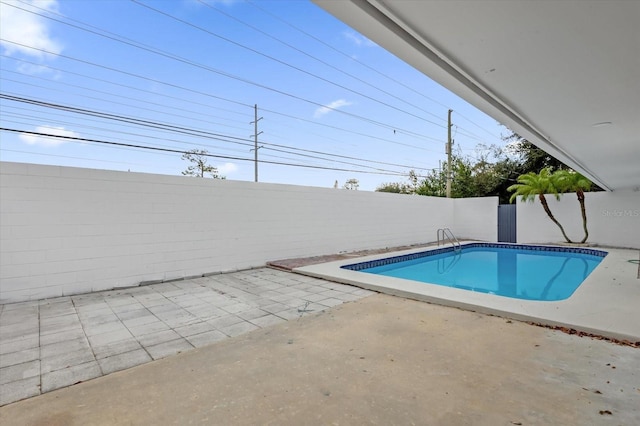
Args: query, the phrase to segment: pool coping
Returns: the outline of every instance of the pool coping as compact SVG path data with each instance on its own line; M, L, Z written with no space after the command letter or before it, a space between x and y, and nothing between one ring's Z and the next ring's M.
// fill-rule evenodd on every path
M637 250L596 247L598 251L607 252L607 256L568 299L550 302L524 300L436 285L425 284L403 279L369 274L341 268L346 265L363 263L392 257L442 249L442 247L424 247L336 261L294 268L293 272L352 285L386 294L518 320L549 326L569 328L614 339L640 342L640 310L636 308L640 297L640 281L637 277L637 266L627 260L638 258ZM564 247L560 245L545 244L515 244L529 246ZM461 243L465 245L478 243L474 241Z
M459 249L480 248L516 248L522 250L534 252L546 251L584 254L603 258L607 255L607 251L589 248L577 247L566 247L554 246L507 243L492 243L475 242L466 244ZM381 259L364 261L342 266L342 268L357 271L361 271L366 269L419 259L440 254L456 252L459 246L450 246L440 247L428 250L424 250L414 253L409 254L395 255Z

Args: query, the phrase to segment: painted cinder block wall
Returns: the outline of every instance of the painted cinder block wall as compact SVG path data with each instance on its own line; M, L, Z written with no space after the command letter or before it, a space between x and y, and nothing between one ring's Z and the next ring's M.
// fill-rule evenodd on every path
M178 279L189 276L261 266L270 260L317 255L435 241L437 228L450 227L459 237L495 241L497 231L495 198L461 200L259 183L134 173L2 162L0 166L0 302L45 298L136 285L145 281Z
M631 248L640 248L640 192L630 191L598 192L590 192L585 194L585 202L589 234L588 243L604 246ZM535 243L557 243L564 241L560 230L548 217L544 211L538 199L533 202L524 203L518 200L517 209L517 241ZM576 194L570 193L562 195L558 202L552 194L545 197L554 216L562 225L570 240L579 242L583 238L582 218Z
M462 237L470 239L493 242L497 241L497 219L498 197L479 197L477 198L467 198L453 199L454 207L453 225L452 229L458 238Z

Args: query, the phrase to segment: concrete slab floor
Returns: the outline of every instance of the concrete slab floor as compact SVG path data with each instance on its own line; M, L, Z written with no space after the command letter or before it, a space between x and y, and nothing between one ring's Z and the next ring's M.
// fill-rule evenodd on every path
M291 319L296 319L341 303L353 301L371 294L354 287L330 282L265 268L251 270L155 285L21 303L0 305L0 406L74 384L199 347Z
M496 317L384 295L375 295L292 321L285 322L171 357L105 376L0 408L0 421L3 425L204 424L322 424L537 425L640 425L640 349L571 335Z

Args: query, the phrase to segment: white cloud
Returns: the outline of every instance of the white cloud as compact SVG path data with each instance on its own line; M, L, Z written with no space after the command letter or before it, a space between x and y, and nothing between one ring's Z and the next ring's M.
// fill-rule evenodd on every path
M51 79L58 80L61 78L61 73L46 66L32 63L23 62L17 65L17 69L19 73L30 75L36 75L49 74Z
M20 140L29 145L38 145L48 147L56 147L69 141L62 138L49 137L25 133L20 133L19 136ZM48 126L39 126L34 129L34 132L39 133L51 134L52 135L68 137L80 137L77 133L66 129L63 127Z
M218 173L223 176L227 176L227 175L235 173L238 169L237 165L233 163L225 163L221 165L217 165L216 168L218 169Z
M339 99L319 108L315 110L314 114L314 118L319 118L327 114L332 111L344 106L348 106L353 103L347 101L343 99Z
M363 36L354 32L350 31L343 32L343 36L348 40L354 44L359 47L372 47L377 45L374 42Z
M12 6L12 4L23 9L31 9L38 14L43 11L30 7L33 6L55 12L58 8L57 0L30 0L24 3L8 2L0 3L0 34L3 39L40 49L46 50L58 55L62 50L62 45L50 37L47 19L25 11ZM0 42L6 55L22 54L44 60L49 55L43 52L3 41Z

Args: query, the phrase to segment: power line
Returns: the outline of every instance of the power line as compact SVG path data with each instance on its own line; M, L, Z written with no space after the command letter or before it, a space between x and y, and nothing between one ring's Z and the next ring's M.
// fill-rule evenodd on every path
M266 149L278 152L288 153L293 154L304 157L323 160L327 161L331 161L337 163L355 166L376 170L380 171L391 172L390 170L382 169L370 166L367 166L349 162L337 160L328 159L326 158L308 154L296 153L292 153L292 152L276 148L272 148L264 146L263 148Z
M336 157L355 160L385 165L394 166L412 169L417 169L417 167L412 167L393 163L383 162L371 160L365 160L355 157L347 156L336 154L329 154L324 152L299 148L295 148L296 150L311 153L323 155L330 155ZM294 148L288 146L265 142L263 140L262 144L266 146L272 146L284 148Z
M408 90L412 93L416 94L448 110L451 107L421 92L414 90L416 89L386 74L345 52L293 24L285 19L270 12L256 4L251 0L245 0L245 2L269 16L325 46L352 61L383 77ZM495 137L492 133L469 119L464 115L458 112L457 115L465 119L487 133ZM429 114L446 122L446 120L437 115L427 111L419 109ZM197 0L201 2L203 0Z
M448 106L420 92L416 92L414 88L405 84L398 80L393 78L373 67L359 60L348 53L344 52L312 34L307 32L286 20L274 14L259 6L254 1L248 0L244 0L250 5L266 14L290 27L323 45L345 57L352 61L357 63L385 78L433 102L445 108L449 108Z
M478 128L482 130L486 133L498 139L500 139L501 138L497 136L485 128L476 123L462 114L461 113L457 113L458 116L463 119L472 124ZM460 129L464 130L466 129L462 128Z
M190 129L152 121L117 115L45 102L37 100L18 97L0 93L0 99L6 99L18 102L24 102L28 104L75 113L84 114L97 117L150 127L157 130L166 130L183 134L211 139L211 135L233 138L231 136L208 132L196 129ZM370 166L305 154L291 151L301 151L323 155L356 160L365 163L372 163L390 165L412 169L421 169L417 167L375 161L310 150L264 142L265 148L274 151L287 153L304 157L319 159L366 168L383 171L391 172L391 171ZM221 141L234 143L246 146L251 147L251 143L227 140L218 138L213 138ZM124 132L116 132L142 137L147 137L149 136ZM183 144L188 143L170 139L167 140ZM270 148L271 145L278 148Z
M379 85L372 84L357 76L347 72L342 69L331 64L303 50L298 48L287 42L242 20L223 11L219 8L213 6L202 0L196 0L200 3L226 17L242 24L267 37L280 43L289 48L326 66L374 89L406 104L438 119L446 121L439 116L416 105L411 103L404 99L390 92L381 89ZM443 127L444 129L445 126L426 120L424 120L432 124Z
M55 119L54 120L48 119L49 125L37 127L50 127L51 124L70 125L74 126L74 129L87 129L92 130L105 131L111 134L123 135L127 137L138 137L148 139L158 140L158 137L154 136L103 128L84 125L79 125ZM210 144L199 143L191 141L189 142L169 138L163 135L162 140L179 144L193 146L198 146L210 149L214 149L236 152L246 152L241 150L227 147L214 146ZM3 122L27 125L31 125L34 123L8 119L6 117L22 119L31 117L18 114L4 113ZM87 135L104 137L104 134L88 133L84 131L81 133ZM167 145L159 145L163 147Z
M164 57L232 79L310 104L323 108L327 108L340 114L368 122L372 124L391 129L397 129L409 134L414 134L411 131L387 124L365 117L335 108L329 107L321 103L256 82L249 79L232 74L228 72L201 64L179 56L138 42L101 29L100 32L69 23L61 20L13 5L10 6L78 29L142 50ZM214 36L250 50L256 53L298 70L355 93L352 89L337 84L291 65L285 62L269 56L243 45L218 35L207 30L141 3L131 0L133 2L161 14L198 29ZM5 39L0 39L7 42L62 57L69 58L68 56L51 52ZM365 95L360 95L407 114L412 114ZM424 118L413 115L417 118L429 122Z
M188 153L189 151L158 147L101 140L68 136L57 135L9 128L0 127L0 131L5 131L15 133L29 134L42 137L60 139L117 146L163 152L182 154ZM395 172L379 172L337 168L333 167L328 167L289 163L259 160L261 163L297 167L326 170L382 175L402 176L406 174ZM240 161L255 161L252 159L239 157L225 156L207 153L202 156Z
M365 137L370 139L430 152L440 152L426 148L410 144L398 142L390 139L355 131L341 127L315 121L270 109L261 108L261 110L267 112L297 121L305 122L317 126L340 131ZM163 84L186 91L204 96L209 96L221 100L251 107L249 104L243 104L236 101L199 91L133 74L121 70L105 67L97 64L74 58L66 58L100 68L125 74L156 83ZM161 94L114 82L107 80L94 78L87 75L45 65L38 65L46 68L68 73L118 86L143 92L192 103L198 105L209 107L208 105L165 94ZM443 144L443 140L424 135L420 135L422 139L428 139ZM33 62L8 57L16 61L34 64ZM242 114L229 110L224 110L238 114ZM210 108L221 109L215 107Z
M288 151L273 149L274 150L289 153L295 155L303 155L293 151L299 151L339 158L350 159L366 163L379 164L418 170L425 167L403 165L401 164L383 162L348 156L313 150L266 142L260 142L267 150L271 146L285 149ZM73 126L75 130L85 128L130 136L157 139L156 136L145 135L138 133L127 132L110 128L109 129L85 125L67 121L63 121L57 118L54 119L48 118L40 118L54 124ZM13 117L25 119L31 119L35 118L31 110L14 106L5 107L3 115L4 120L16 123L29 125L32 123L27 123L20 121L15 121L7 120L8 117ZM169 138L163 135L163 140L182 144L195 145L211 149L211 145L194 142L187 142ZM7 108L30 111L29 115L10 113L5 112ZM223 149L231 151L242 152L238 150L234 150L224 147L214 147L217 149ZM120 123L119 126L130 127L139 127ZM84 118L85 121L93 121L101 123L102 121ZM251 147L251 143L240 143L245 146ZM49 115L60 116L59 114L49 113ZM153 128L152 131L159 131L159 129ZM325 161L336 161L329 158ZM208 140L209 137L203 136Z
M199 30L207 34L244 49L302 73L313 77L326 83L348 91L380 104L387 107L442 128L447 127L429 120L363 93L325 78L284 61L237 42L221 35L160 10L152 7L137 0L130 0L132 2L183 24ZM351 114L310 100L263 85L259 83L250 81L240 77L229 74L227 76L277 92L307 102L345 114ZM364 117L353 115L371 122L375 121ZM383 123L375 122L381 125L389 126Z
M0 151L10 152L24 154L44 156L60 158L64 158L78 160L94 161L98 162L107 163L117 164L136 165L140 165L137 163L119 161L115 161L100 159L73 156L69 156L57 154L45 153L30 151L15 150L3 148L0 148Z
M361 160L355 157L344 156L336 155L338 154L323 153L320 151L307 150L300 148L292 147L288 147L285 145L281 145L273 143L269 145L275 148L266 148L276 152L283 152L288 153L292 155L298 155L305 156L308 158L316 158L320 159L324 161L332 161L331 159L312 156L313 155L299 154L298 152L304 152L308 152L312 154L316 153L320 155L325 155L334 157L339 158L352 159L356 161L370 162L378 164L381 164L393 166L404 167L397 164L380 162L376 161L368 160ZM374 139L376 139L387 142L406 146L414 148L425 149L417 147L407 144L403 144L396 141L392 141L387 139L378 137ZM103 93L111 95L112 94L85 87L79 86L71 85L69 86L74 86L79 88L83 90L92 91L99 93ZM154 131L171 131L162 127L157 129L152 127L146 126L150 129L154 128ZM129 99L133 100L137 102L146 102L144 101L138 100L134 98L129 98L125 96L113 95L118 96L122 98ZM88 96L81 94L77 94L80 96L84 96L91 99L97 99L102 101L106 101L106 99L92 98ZM156 112L164 114L168 114L169 113L150 109L147 110L151 111ZM40 87L44 86L37 86L29 83L21 82L17 82L20 84L29 84L33 86ZM423 138L426 137L415 132L416 137L421 137ZM57 90L53 88L44 87L45 89L50 90ZM285 149L296 150L297 152L290 152ZM85 31L86 29L80 27L74 26L79 29ZM368 137L370 136L363 133L356 133ZM176 110L191 111L184 109L176 108ZM174 114L172 115L179 117L186 118L186 117ZM142 135L138 134L137 136L144 137L148 137L150 136ZM275 149L280 147L284 148L285 150L281 150ZM180 143L179 141L170 139L165 140L174 141ZM358 164L353 164L359 167L365 167ZM219 139L221 141L226 142L230 142L230 141ZM104 35L98 33L94 33L103 37ZM441 142L438 139L430 138L439 142ZM366 84L368 84L363 80L358 80ZM14 80L6 79L6 81L16 81ZM138 2L135 2L141 5L147 7L146 5L143 5ZM152 102L148 102L151 104L159 105ZM226 137L232 137L229 135L223 135ZM188 134L188 136L197 136L195 135ZM64 57L64 55L58 55L56 56ZM139 42L134 41L134 44L137 44ZM313 122L315 124L321 125L322 124ZM127 104L120 104L123 105L132 106ZM293 118L293 116L288 116L284 116ZM37 64L38 66L42 66L41 64ZM477 126L477 124L472 122L473 124ZM143 124L135 124L141 126ZM357 77L353 76L352 77L357 79ZM112 83L109 84L119 84L110 82ZM209 96L209 93L204 95ZM413 105L411 104L407 102L408 105ZM133 45L133 47L140 47ZM193 131L195 129L188 129ZM59 83L62 84L69 84L65 83ZM277 114L275 111L272 113ZM47 17L43 15L39 16ZM88 25L87 23L82 25ZM119 39L114 41L120 41ZM173 55L170 52L169 55ZM331 66L329 63L327 66ZM178 85L173 87L179 87ZM384 90L383 93L387 93ZM335 127L336 129L341 129L339 128ZM219 149L225 149L224 147ZM119 132L122 133L127 133L125 132ZM62 16L61 14L57 16ZM80 22L79 20L75 22ZM256 31L261 31L260 29ZM154 47L150 49L155 49ZM151 53L156 53L155 51ZM223 97L219 99L224 99ZM341 110L337 112L342 112ZM294 119L299 119L298 117ZM183 127L186 129L188 127ZM105 130L104 128L100 130ZM399 129L399 134L401 131ZM344 164L349 164L348 162ZM58 22L65 23L60 21ZM348 75L352 76L349 73ZM462 132L459 133L462 135ZM31 13L33 12L27 11ZM278 40L280 39L274 38ZM93 27L96 28L98 27ZM32 46L27 46L30 47ZM193 91L196 92L198 91ZM158 93L153 93L156 94ZM142 109L144 108L139 108ZM383 124L385 123L380 123ZM228 126L231 127L233 126Z
M434 152L435 151L426 148L410 144L403 143L385 138L368 134L363 133L352 130L330 125L323 123L319 123L312 120L307 119L276 111L268 109L262 108L262 111L268 112L285 117L294 119L300 121L318 125L329 128L342 131L353 134L366 137L372 139L403 146L426 151ZM422 136L425 138L432 139L433 141L442 142L441 140L426 136Z
M176 88L214 98L224 100L245 106L252 107L251 105L228 99L208 93L187 88L174 84L138 75L134 73L95 63L85 60L61 54L55 54L47 50L26 45L6 39L0 38L1 41L49 54L51 54L73 61L82 63L131 76L171 87ZM370 120L360 116L339 110L334 110L340 113L367 121L373 124L377 124L392 130L398 130L403 131L408 134L413 134L420 138L435 139L400 128ZM333 126L322 124L326 127L338 129L351 133L357 134L384 141L418 149L425 149L414 145L400 143L386 139L364 134ZM310 123L319 124L310 120L293 116L264 108L261 110L270 112L298 120L312 122ZM325 107L318 103L311 101L305 100L305 102L312 103L317 106ZM295 95L290 96L295 97Z
M130 72L99 64L89 61L73 57L59 53L55 53L44 49L38 48L2 38L0 38L1 41L37 51L62 58L111 71L152 82L183 90L213 98L229 102L248 107L251 107L251 105L218 96L208 93L199 91L163 81L143 76Z
M96 81L124 88L128 90L133 90L144 93L162 97L205 107L231 113L233 114L246 116L247 114L236 111L218 107L211 105L198 102L192 99L186 99L166 94L143 89L137 87L124 84L72 71L34 62L21 58L16 58L6 55L0 55L0 56L14 61L26 63L40 67ZM217 97L217 99L236 104L239 102L233 100L221 97ZM246 120L231 120L225 117L225 120L232 121L239 123L244 123ZM192 91L205 96L209 96L206 92ZM182 87L178 87L182 90L192 90ZM136 77L149 80L148 78L141 76ZM239 103L243 106L248 106L250 105ZM100 67L96 64L90 64L93 66Z
M121 115L91 110L69 106L11 95L4 93L0 93L0 99L4 99L50 108L108 119L162 129L174 132L187 134L193 136L198 136L205 135L213 139L234 143L243 142L250 142L248 138L243 138L201 130L188 128L171 124L125 116Z
M33 5L29 5L30 7L42 10L48 14L56 15L70 21L77 22L83 27L45 15L13 5L8 5L26 12L33 14L85 31L159 55L194 66L232 78L270 90L308 102L324 107L326 106L270 87L259 84L225 72L208 67L180 57L174 54L168 53L114 33L62 15ZM244 48L295 69L313 76L329 83L335 85L336 83L294 66L286 62L262 53L251 48L224 37L169 14L137 1L131 0L135 3L185 24L193 27L238 46ZM308 54L277 38L272 36L267 33L233 17L203 2L207 6L260 32L327 65L344 73L343 71L323 61ZM445 126L425 119L364 94L353 90L344 86L339 86L345 89L353 92L389 107L397 109L402 112L413 116L419 119L444 128ZM388 92L381 91L406 103L424 112L437 117L436 115L403 100ZM478 140L483 141L483 139L464 129L465 136ZM340 113L349 115L372 122L370 119L352 114L337 109L333 109ZM353 75L345 73L355 79L379 90L379 88ZM316 38L292 25L287 23L290 26L310 37L320 41ZM372 123L394 129L398 126L391 126L375 121ZM322 43L344 55L346 54L323 42ZM489 133L490 133L475 123L468 119L466 120ZM418 137L423 135L411 132L406 133ZM391 78L391 80L408 88L409 87ZM259 7L251 4L266 13L270 14ZM93 28L98 31L91 30L85 27ZM400 131L408 132L405 130L400 128ZM411 89L414 94L416 90ZM432 99L421 94L428 99ZM275 19L283 20L277 17Z
M267 58L336 86L344 89L424 121L442 128L446 128L445 126L426 119L362 93L341 85L283 61L220 35L150 6L136 0L131 0L132 2L149 9L155 12L202 31L208 34ZM22 10L85 31L123 43L186 63L194 66L203 67L202 65L138 42L131 39L83 22L34 6L33 7L78 23L110 35L110 36L38 13L15 6L11 6ZM212 9L253 29L332 68L392 97L428 114L440 119L440 117L380 88L319 59L261 30L223 12L202 1L198 0L203 4ZM224 72L225 76L237 79L252 84L258 84ZM306 99L298 98L322 107L327 107ZM352 115L340 110L330 108L337 112ZM216 72L222 71L205 67L211 71ZM422 135L408 132L419 137ZM397 129L398 125L390 127ZM270 90L279 90L267 87ZM356 116L362 119L364 117Z
M247 130L236 126L232 126L221 123L213 122L209 120L198 119L193 117L176 114L172 112L157 110L114 101L107 101L112 104L135 108L139 110L144 110L152 112L195 121L243 130ZM52 91L62 92L66 95L74 95L83 97L90 99L106 102L106 99L89 96L84 94L68 92L63 90L21 81L10 79L3 77L2 80L14 82L20 84ZM124 99L132 100L138 102L165 107L165 105L148 101L143 101L138 99L111 93L62 82L56 82L56 83L71 87L81 88L91 92L100 93ZM198 115L206 116L207 115L173 106L171 108L179 111L183 111ZM39 78L41 77L30 76L33 78Z
M393 143L397 143L399 142L391 141L390 141L386 139L380 138L378 138L378 139L387 141ZM406 144L402 144L406 146L410 146L412 145ZM92 89L87 89L90 90ZM413 145L412 147L414 147Z
M135 107L135 108L141 109L162 114L171 115L172 117L176 117L188 119L225 126L224 124L212 122L204 120L195 119L186 116L174 114L170 112L159 111L148 108ZM339 155L316 151L311 151L299 148L269 143L264 143L264 145L269 145L298 150L301 151L318 153L324 155L329 155L337 157L348 158L360 160L354 157L346 157ZM49 90L56 90L51 88L30 83L27 83L15 80L4 78L7 81L12 81L21 84L29 85L33 87L37 87ZM108 95L112 95L111 93L89 88L85 88L87 90ZM113 96L136 101L140 101L138 99L114 94ZM110 104L117 104L129 107L133 107L133 105L117 102L110 102ZM60 83L72 87L84 88L82 86L65 83ZM89 98L102 101L104 99L82 95L78 95ZM380 164L390 164L388 163L366 160L367 161ZM145 102L154 105L162 106L164 105L151 102ZM176 109L188 112L195 112L178 108ZM226 126L238 129L240 127L233 126ZM12 71L8 71L17 74L19 74ZM70 93L66 92L64 93L68 95ZM408 166L399 166L403 168ZM301 154L295 154L299 155L306 156Z
M298 153L274 148L264 147L264 149L279 152L315 159L337 163L351 165L368 169L383 171L394 173L396 172L393 171L360 164L336 160L329 158L322 157ZM168 139L163 136L163 140L184 145L194 146L194 145L209 149L215 148L233 152L246 152L222 147L213 147L209 145L190 142L186 142L173 139ZM119 132L117 131L113 133L122 134L126 136L135 136L154 139L155 142L159 139L149 136L126 132ZM6 117L14 116L14 114L4 114L6 123L10 123L27 125L31 124L18 120L7 120ZM267 154L263 155L272 158L282 158L291 160L295 160L293 158ZM84 133L84 136L103 136L90 133ZM172 148L171 146L155 143L156 146ZM52 124L64 124L66 123L57 121ZM421 170L425 168L412 167L415 170ZM400 167L410 168L407 166L397 165ZM360 161L366 162L367 160L356 159ZM104 129L96 128L99 130L106 130ZM92 127L87 127L89 128L97 129Z

